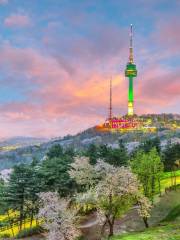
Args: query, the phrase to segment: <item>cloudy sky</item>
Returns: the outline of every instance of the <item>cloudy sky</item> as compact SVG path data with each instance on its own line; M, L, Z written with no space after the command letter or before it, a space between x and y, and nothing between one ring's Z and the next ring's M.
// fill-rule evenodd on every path
M128 59L129 29L130 24L134 24L134 43L135 61L137 65L138 75L134 82L135 86L135 113L180 113L180 0L174 0L70 0L0 0L0 137L22 136L39 136L50 137L61 136L69 133L72 134L101 122L107 117L109 82L111 75L113 80L113 112L117 115L125 114L127 110L127 80L124 76L124 70Z

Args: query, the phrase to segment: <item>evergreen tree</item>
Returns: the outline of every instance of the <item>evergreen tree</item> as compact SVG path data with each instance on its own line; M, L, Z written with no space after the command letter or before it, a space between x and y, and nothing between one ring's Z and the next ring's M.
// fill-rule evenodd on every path
M26 201L27 215L30 216L30 225L32 228L32 223L34 218L37 214L39 209L39 199L38 194L42 191L43 187L43 183L40 172L39 171L39 162L35 159L33 159L32 163L27 167L29 167L29 171L30 177L28 180L27 188L26 190L27 194L26 197Z
M27 193L29 180L31 177L30 170L25 164L21 164L19 165L14 167L12 174L11 173L10 177L6 191L5 197L6 201L9 206L9 208L15 211L18 211L19 213L19 223L20 231L22 228L23 220L25 216L25 202L27 197Z
M180 161L180 145L179 143L173 144L168 143L164 151L163 152L163 161L165 169L165 171L172 171L175 166L176 164L178 169L179 168L180 168L179 164L178 166L178 161ZM177 165L176 163L177 161Z
M88 147L88 148L85 154L88 158L89 157L90 161L90 165L91 163L93 165L97 163L98 155L98 147L94 144L90 144Z
M48 158L52 159L53 158L57 158L63 156L63 147L62 149L61 145L57 144L55 145L53 145L49 150L46 155L47 155Z
M110 155L111 151L111 148L104 144L102 145L100 145L99 150L99 157L102 159L108 159Z
M4 214L5 208L4 193L6 188L4 180L1 178L0 179L0 214Z
M122 141L119 141L119 147L117 148L113 148L115 149L109 148L110 149L104 148L104 150L109 150L107 151L106 151L107 155L105 157L105 161L112 165L117 166L115 167L120 166L126 166L128 163L128 159L129 159L127 151L125 146ZM105 151L103 152L105 153Z
M38 204L38 193L40 193L42 188L39 173L37 162L34 158L32 163L29 165L25 164L21 164L17 166L15 166L8 182L6 185L5 190L3 196L4 203L6 206L6 210L8 214L9 209L18 213L17 217L18 218L14 220L19 222L19 229L22 230L22 226L23 222L28 217L30 217L31 221L31 225L32 227L32 222L35 215L37 214L39 205Z
M74 191L74 186L75 188L74 182L70 177L68 172L70 169L70 164L72 163L73 159L70 157L66 155L60 157L48 158L42 162L42 164L40 170L42 185L44 191L58 191L60 195L62 197L66 196L70 194Z
M141 143L140 148L141 149L145 152L147 153L150 152L153 148L157 148L156 149L159 155L161 151L160 141L159 137L153 137L155 138L148 139L145 141Z

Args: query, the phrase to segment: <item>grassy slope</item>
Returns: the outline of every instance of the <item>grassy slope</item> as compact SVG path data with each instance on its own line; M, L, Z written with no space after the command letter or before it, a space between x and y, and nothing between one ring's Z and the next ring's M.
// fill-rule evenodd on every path
M160 222L168 216L168 214L172 213L174 211L176 212L177 210L176 209L180 202L179 200L180 198L180 189L176 189L178 190L176 191L167 192L169 193L162 196L164 197L159 198L156 203L154 208L152 209L151 213L151 217L149 220L150 224L154 226L155 225L159 222ZM168 220L167 218L168 222L170 219Z
M176 190L178 191L173 191L165 195L161 198L159 202L154 208L152 211L152 216L150 220L151 225L157 224L157 222L161 221L161 225L156 227L152 227L142 232L135 232L113 237L112 240L180 240L180 206L179 202L180 196L180 189Z
M175 223L173 224L169 223L164 226L160 226L151 228L143 232L136 233L126 234L122 236L117 236L112 238L112 240L180 240L180 223Z
M163 222L172 221L176 219L178 221L180 221L180 204L179 204L173 208L163 220Z

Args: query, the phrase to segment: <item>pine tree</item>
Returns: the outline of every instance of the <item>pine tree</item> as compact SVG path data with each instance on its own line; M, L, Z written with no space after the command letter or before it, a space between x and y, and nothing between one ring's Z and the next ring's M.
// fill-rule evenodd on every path
M18 211L19 213L19 229L21 230L22 228L23 220L25 216L25 203L27 195L27 191L29 182L29 180L31 176L29 169L26 165L22 164L19 165L14 167L12 174L11 173L10 177L6 191L5 197L6 201L9 206L9 208L15 211Z
M94 144L90 144L88 147L88 148L85 155L88 157L89 157L90 161L91 162L89 163L93 165L97 163L98 155L98 147Z
M73 160L71 157L65 155L61 157L56 157L51 159L47 158L47 159L43 161L40 170L41 177L42 183L43 181L42 187L44 191L58 191L61 196L64 197L68 195L73 193L75 185L74 181L70 178L68 171L70 170L70 164L71 164Z

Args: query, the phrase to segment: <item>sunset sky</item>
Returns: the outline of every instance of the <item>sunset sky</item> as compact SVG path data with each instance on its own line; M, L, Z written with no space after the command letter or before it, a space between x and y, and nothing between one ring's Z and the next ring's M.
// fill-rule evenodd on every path
M129 27L132 22L134 29L134 47L135 61L138 71L138 77L134 80L135 90L135 112L139 114L146 113L180 113L180 0L67 0L0 0L0 138L18 136L52 137L73 134L86 128L102 122L107 117L109 93L109 80L112 75L113 82L113 111L115 115L125 114L127 110L127 90L128 82L123 75L128 58Z

